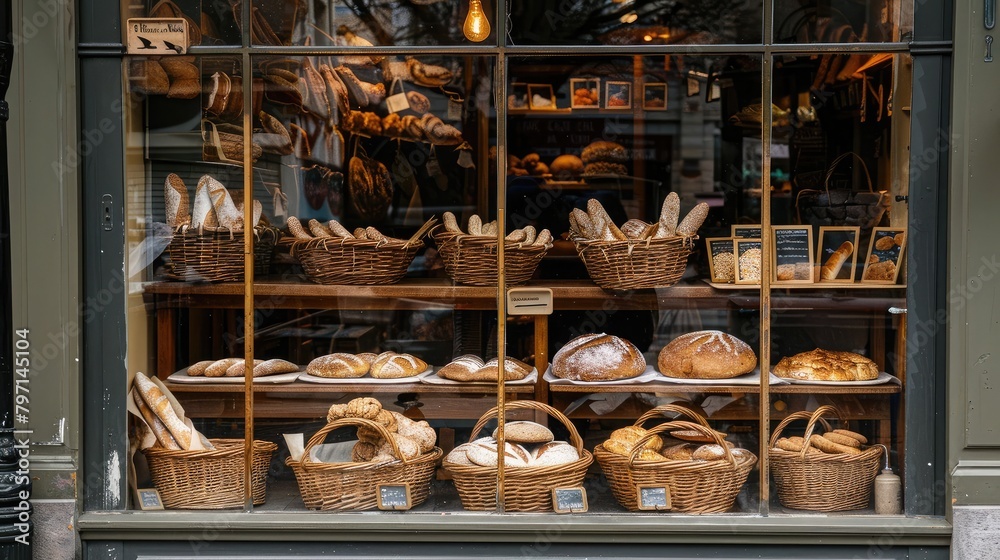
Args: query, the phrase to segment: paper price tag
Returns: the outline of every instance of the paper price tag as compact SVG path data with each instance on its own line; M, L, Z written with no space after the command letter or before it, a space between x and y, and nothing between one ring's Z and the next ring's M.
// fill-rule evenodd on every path
M189 45L187 22L182 18L129 18L127 22L127 53L137 55L182 55L187 52Z
M461 120L463 111L463 104L459 102L453 100L449 100L448 104L447 115L448 120Z
M409 102L405 93L397 93L386 98L386 103L388 111L394 113L403 111L410 108Z
M553 312L553 294L551 289L547 288L513 288L507 291L507 307L508 315L551 315Z

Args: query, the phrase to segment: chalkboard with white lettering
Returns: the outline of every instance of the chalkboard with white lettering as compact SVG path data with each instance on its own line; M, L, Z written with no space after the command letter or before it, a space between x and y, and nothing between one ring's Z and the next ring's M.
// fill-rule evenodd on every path
M731 230L731 237L753 239L759 239L762 235L762 227L759 225L732 225Z
M164 508L159 494L156 489L137 489L136 491L138 504L141 510L163 510Z
M813 282L813 261L812 230L811 226L772 226L774 240L775 274L772 278L777 281Z
M587 511L588 506L585 488L579 487L571 488L555 488L552 490L553 498L553 510L557 513L582 513Z
M377 486L378 498L378 508L384 510L407 510L411 508L411 500L409 484L392 485L384 484Z
M669 488L665 486L645 486L637 485L638 499L638 509L643 510L670 510L671 504Z

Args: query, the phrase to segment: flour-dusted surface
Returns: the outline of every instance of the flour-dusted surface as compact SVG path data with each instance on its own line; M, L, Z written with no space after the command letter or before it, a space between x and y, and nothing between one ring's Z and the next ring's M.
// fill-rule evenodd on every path
M643 373L646 367L645 359L636 347L630 342L615 336L601 333L582 335L570 341L554 355L552 362L551 371L556 377L579 381L607 381L633 378Z

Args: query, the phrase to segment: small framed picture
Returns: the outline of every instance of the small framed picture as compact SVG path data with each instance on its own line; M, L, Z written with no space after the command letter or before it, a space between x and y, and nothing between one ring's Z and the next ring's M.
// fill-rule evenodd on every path
M759 224L735 224L731 226L731 236L734 238L743 238L758 239L762 238L762 226Z
M708 253L711 282L716 283L732 283L735 279L735 258L734 253L733 238L706 238L706 245Z
M135 490L136 502L141 510L163 510L164 508L162 501L157 489L153 488L140 488Z
M763 248L761 239L753 239L733 238L735 265L735 284L760 284L762 273L762 250Z
M571 103L571 107L575 109L580 108L600 108L600 80L597 78L570 78Z
M655 83L643 83L643 109L647 111L662 111L667 109L667 83L653 82Z
M528 84L529 108L533 110L552 110L556 109L556 104L555 97L552 86L548 84Z
M528 84L524 83L511 83L508 89L508 109L515 110L526 110L529 108L528 103L529 99L528 92Z
M773 242L771 249L774 264L772 277L772 281L779 283L813 283L813 256L812 227L808 225L781 225L771 226Z
M818 270L815 276L818 282L854 282L856 274L860 231L860 227L840 226L821 226L819 230L819 237L815 265Z
M862 283L883 284L893 284L897 282L906 242L906 228L876 227L873 231L861 281Z
M630 109L632 106L632 83L623 81L607 81L605 85L605 109Z

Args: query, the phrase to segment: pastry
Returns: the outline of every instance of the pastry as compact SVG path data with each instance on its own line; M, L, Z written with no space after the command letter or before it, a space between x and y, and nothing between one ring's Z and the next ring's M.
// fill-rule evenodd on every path
M854 246L852 242L848 241L844 241L836 251L834 251L822 266L820 272L820 280L835 280L839 274L843 265L854 251Z
M872 360L855 353L817 349L792 356L786 356L774 367L773 372L778 377L817 381L861 381L877 379L879 372L879 368Z
M636 377L645 371L646 363L641 353L632 343L618 337L602 333L582 335L570 341L556 353L552 360L551 371L556 377L580 381L606 381Z
M571 463L579 460L580 456L575 447L563 441L552 441L537 447L531 454L530 466L550 466Z
M504 435L506 441L523 444L530 444L547 443L553 441L554 436L550 429L540 424L530 421L511 421L504 424ZM499 427L493 433L494 438L498 437Z
M385 352L377 357L371 365L370 373L371 377L381 379L395 379L399 378L412 377L426 371L427 367L427 363L420 359L409 354L398 354L394 352Z
M680 208L680 199L676 192L670 192L665 199L661 209L661 212L657 226L655 237L660 238L677 236L677 231Z
M668 377L677 378L710 379L726 379L736 377L753 371L757 364L756 354L746 343L736 337L720 331L697 331L679 336L666 345L660 352L657 360L659 372Z
M330 378L355 378L362 377L369 372L369 364L363 360L352 354L344 353L336 353L315 358L307 365L306 373L317 377Z
M168 399L156 384L140 372L136 372L134 382L136 390L146 404L160 420L180 447L186 450L191 448L192 435L192 429L185 424L177 415Z

